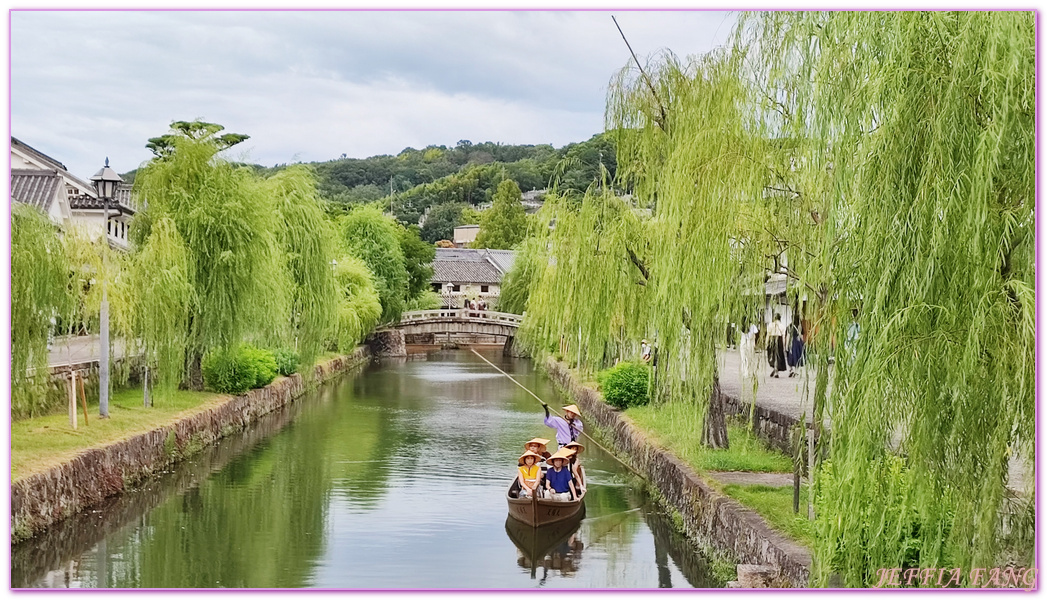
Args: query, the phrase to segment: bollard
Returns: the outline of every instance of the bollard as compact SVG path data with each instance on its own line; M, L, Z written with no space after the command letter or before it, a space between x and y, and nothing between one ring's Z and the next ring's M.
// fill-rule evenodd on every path
M68 410L70 427L74 430L78 429L77 417L76 394L76 373L75 369L70 371L68 390Z

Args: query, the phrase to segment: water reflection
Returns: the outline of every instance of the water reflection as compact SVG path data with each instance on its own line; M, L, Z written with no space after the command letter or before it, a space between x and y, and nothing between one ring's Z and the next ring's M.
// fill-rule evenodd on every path
M66 521L12 549L12 587L212 587L463 588L717 586L703 558L672 532L669 522L654 509L617 462L595 448L587 448L586 468L590 479L585 516L551 533L516 532L506 520L505 489L515 472L523 441L546 433L539 404L505 377L492 377L488 366L469 351L442 351L418 360L377 362L362 373L324 387L143 487ZM527 361L501 358L495 350L486 356L552 404L561 402L549 381Z

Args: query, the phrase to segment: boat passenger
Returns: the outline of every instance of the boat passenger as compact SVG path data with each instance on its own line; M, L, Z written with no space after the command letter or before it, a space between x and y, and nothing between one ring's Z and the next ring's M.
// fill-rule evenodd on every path
M538 461L540 456L533 452L527 451L518 459L518 477L520 484L519 498L530 498L538 487L542 474Z
M578 407L572 404L563 408L564 416L563 418L551 415L547 404L543 402L543 406L546 416L544 421L545 425L556 430L556 439L558 444L558 448L562 448L568 443L576 440L581 436L583 428Z
M560 501L572 501L577 499L578 495L567 464L569 459L569 451L561 449L549 458L550 467L545 472L545 487L550 499Z
M570 442L564 447L573 452L569 460L569 467L572 473L575 482L580 493L584 494L586 490L586 481L584 469L580 463L580 455L584 450L584 446L577 442Z
M534 438L525 443L525 450L538 454L540 457L538 462L545 462L551 455L548 451L546 445L551 441L543 438Z

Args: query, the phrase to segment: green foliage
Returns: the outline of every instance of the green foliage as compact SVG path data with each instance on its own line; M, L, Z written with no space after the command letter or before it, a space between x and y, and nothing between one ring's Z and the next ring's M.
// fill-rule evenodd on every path
M499 184L494 196L492 207L481 214L480 230L475 240L470 246L476 248L510 249L525 238L527 231L527 217L521 202L521 191L515 182L508 179Z
M173 394L182 378L185 361L189 318L194 295L192 265L189 261L188 252L173 220L163 215L153 226L146 242L133 257L131 284L138 296L134 330L143 347L148 361L153 370L151 381L155 399L160 402Z
M521 325L519 341L536 356L552 348L558 350L567 345L564 357L574 362L580 358L584 367L591 371L603 369L618 359L635 359L636 342L648 334L644 314L644 304L648 289L641 273L629 258L631 250L642 260L647 242L643 239L645 224L631 208L605 188L586 192L579 204L560 194L550 194L536 218L532 231L534 240L525 245L520 268L534 270L533 281L527 285L526 318ZM510 289L509 301L519 307L521 293Z
M421 239L419 229L415 224L405 227L401 225L398 229L400 247L404 257L408 280L407 300L411 300L418 297L424 292L430 288L430 283L434 272L432 264L435 257L435 246Z
M789 184L806 197L819 198L817 236L804 238L804 256L815 256L799 275L812 286L831 284L826 300L824 334L844 338L851 308L858 305L861 334L851 360L838 361L831 396L814 399L833 408L830 454L837 483L834 512L861 516L877 534L864 537L849 518L825 522L815 551L820 583L841 563L846 585L868 585L871 574L864 561L900 565L910 542L897 507L913 507L920 513L920 566L933 566L943 556L961 569L1000 563L1003 501L1010 457L1016 453L1031 467L1035 418L1034 201L1035 175L1035 19L1031 12L796 13L769 13L745 19L739 29L739 48L768 57L752 75L769 98L789 99L778 111L765 103L759 130L796 141L796 162L804 166ZM898 431L907 456L907 485L894 485L883 447ZM898 503L884 502L885 491L897 490Z
M898 456L886 455L870 464L870 470L874 475L868 483L879 502L860 513L848 515L850 523L844 538L824 559L819 568L826 574L836 572L858 581L876 578L879 569L896 567L906 569L932 564L952 564L944 547L934 539L940 535L947 535L953 524L953 509L950 497L937 499L944 519L934 522L924 522L918 507L910 503L915 474ZM817 517L814 526L819 540L834 536L835 521L839 519L838 507L846 501L847 490L831 462L825 462L821 467L817 480L815 509ZM852 551L855 547L864 549L862 555Z
M374 206L358 206L339 220L338 226L341 234L344 248L362 260L374 278L374 286L378 293L382 308L381 323L399 320L407 295L409 281L397 223Z
M436 205L432 207L421 229L421 238L427 242L434 243L440 240L453 240L454 228L465 223L462 216L463 210L469 205L459 202L450 202L444 204Z
M233 394L241 394L250 389L264 387L273 381L278 371L278 366L273 352L247 344L241 344L236 349L212 351L203 358L202 367L205 383L209 389L220 393Z
M503 279L498 302L498 311L516 314L523 314L527 308L527 302L533 289L538 282L548 262L548 257L541 245L542 239L538 237L529 237L517 246L515 259L512 267Z
M24 204L14 202L11 214L11 370L12 414L35 415L46 400L46 383L48 372L48 337L52 327L51 319L69 312L71 304L69 266L55 228L44 214Z
M381 319L382 307L379 295L374 283L374 277L364 262L354 256L346 255L338 259L335 275L341 295L337 320L338 327L333 341L340 350L348 352L357 346Z
M205 385L210 389L219 393L230 394L241 394L253 388L258 377L258 370L255 360L244 353L240 347L232 350L216 350L207 354L202 361L202 369Z
M405 306L405 312L420 310L433 310L441 308L443 304L443 299L441 295L431 290L425 290L418 297L410 299Z
M171 129L176 132L149 139L146 147L152 151L154 155L161 158L166 157L173 153L176 148L176 139L183 137L195 140L206 140L214 144L217 149L223 150L249 139L249 135L229 133L220 136L216 135L225 128L222 125L195 120L196 121L176 121L171 124Z
M611 405L619 409L624 409L634 406L644 406L650 402L649 390L651 370L646 364L627 362L623 362L601 373L599 379L602 394L605 400Z
M200 356L210 348L235 346L248 332L273 337L286 332L290 312L288 290L291 286L278 241L279 232L274 201L254 179L250 169L238 169L214 156L221 146L208 138L198 140L176 135L172 140L173 151L153 160L141 170L136 179L137 192L149 200L140 236L148 238L150 225L165 216L174 223L186 249L188 262L192 267L193 300L188 335L188 348L191 356Z
M277 371L280 375L289 376L297 372L301 362L300 355L292 349L288 348L278 348L273 351L273 356L276 362L277 367Z
M793 513L793 489L792 485L775 487L764 485L740 485L728 484L723 487L724 493L761 515L774 527L788 536L810 548L815 544L815 527L807 517L806 511L808 490L807 486L802 486L800 492L800 514Z
M295 338L304 363L311 363L322 350L324 342L333 334L338 297L332 262L337 254L334 232L320 205L312 172L306 167L298 165L284 170L265 181L266 193L275 199L279 244L286 258L286 267L292 283L291 298L291 331L287 339Z
M251 365L255 377L252 387L257 388L264 387L274 380L278 372L279 368L273 352L269 350L259 348L249 344L243 344L240 348L239 352Z

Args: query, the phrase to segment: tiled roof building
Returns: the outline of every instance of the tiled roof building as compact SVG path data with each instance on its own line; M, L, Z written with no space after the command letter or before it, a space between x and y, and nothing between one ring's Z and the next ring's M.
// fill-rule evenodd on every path
M64 191L63 180L56 170L11 169L11 201L27 204L42 211L46 214L50 213L56 200L60 200Z

